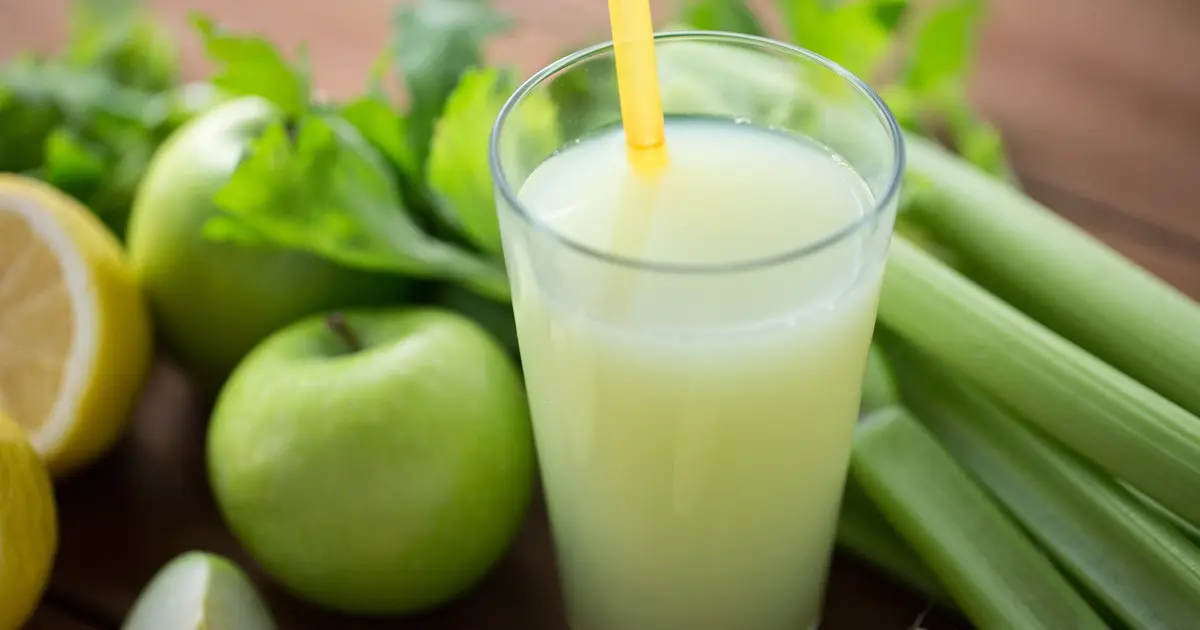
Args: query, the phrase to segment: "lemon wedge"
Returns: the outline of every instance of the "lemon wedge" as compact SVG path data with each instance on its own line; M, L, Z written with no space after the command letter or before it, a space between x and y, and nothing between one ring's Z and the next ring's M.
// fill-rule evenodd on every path
M49 578L57 545L57 523L51 481L39 457L27 442L21 429L11 420L0 414L0 629L20 628L34 610Z
M152 341L147 310L119 244L98 219L76 200L41 182L20 176L0 174L0 410L17 422L54 476L66 475L102 455L118 437L127 422L150 366Z

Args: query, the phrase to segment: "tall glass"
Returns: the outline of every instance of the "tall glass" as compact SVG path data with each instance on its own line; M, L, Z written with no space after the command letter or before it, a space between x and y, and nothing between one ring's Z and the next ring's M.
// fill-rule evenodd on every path
M738 257L670 259L632 224L600 238L586 232L587 221L563 223L559 214L609 193L588 183L606 167L577 151L618 131L620 113L611 44L585 49L549 65L518 89L499 116L489 147L502 237L540 463L572 630L800 630L817 627L886 252L893 225L903 157L902 135L886 106L862 81L814 53L766 39L725 33L687 32L658 35L656 45L672 168L707 158L686 151L708 151L731 166L718 176L695 181L693 191L662 192L710 203L739 186L752 192L707 215L697 207L665 208L696 217L698 234L762 244L762 250ZM867 200L859 213L815 230L805 217L814 203L846 191L805 188L837 185L797 167L794 178L761 179L775 190L756 190L745 181L788 164L771 163L757 150L732 160L723 139L743 140L716 127L683 129L696 119L765 129L761 147L788 155L777 143L782 135L828 150L827 156L853 174ZM782 250L766 244L793 237L764 225L761 241L752 240L757 222L804 226ZM553 176L534 172L572 154ZM646 249L616 247L622 239L650 243Z

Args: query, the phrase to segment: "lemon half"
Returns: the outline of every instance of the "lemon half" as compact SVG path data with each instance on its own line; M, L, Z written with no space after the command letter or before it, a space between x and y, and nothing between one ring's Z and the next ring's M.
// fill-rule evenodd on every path
M20 628L34 610L49 578L57 545L57 520L50 479L40 459L27 442L21 429L12 421L0 414L0 629L9 630Z
M97 218L76 200L41 182L20 176L0 174L0 410L18 423L54 475L67 474L99 457L118 438L130 415L150 366L152 341L147 311L118 242Z

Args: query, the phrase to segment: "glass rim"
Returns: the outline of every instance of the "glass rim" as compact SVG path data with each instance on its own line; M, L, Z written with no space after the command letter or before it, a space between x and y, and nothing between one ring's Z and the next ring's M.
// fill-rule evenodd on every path
M890 109L879 95L863 80L832 60L804 48L766 37L722 31L684 30L655 33L655 47L664 42L687 41L711 41L746 44L786 54L815 63L833 72L869 101L880 115L892 142L891 147L895 161L885 193L874 200L871 210L842 228L814 242L776 254L732 262L714 263L671 263L625 256L607 252L569 237L529 211L509 184L500 154L500 141L506 121L528 94L558 73L613 50L612 40L583 48L548 64L521 84L502 107L493 126L488 148L489 168L495 185L506 205L531 227L548 235L559 244L586 256L614 265L650 272L685 274L706 274L749 271L771 267L811 256L829 248L854 235L873 222L888 209L898 194L906 159L903 136L899 125Z

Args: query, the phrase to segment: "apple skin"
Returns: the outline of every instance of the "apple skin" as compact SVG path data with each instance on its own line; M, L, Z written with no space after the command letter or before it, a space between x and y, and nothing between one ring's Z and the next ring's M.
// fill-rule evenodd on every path
M214 242L201 233L206 222L220 212L212 197L225 185L251 141L281 115L270 103L254 97L243 97L216 105L174 132L154 155L135 197L127 234L129 257L153 311L157 330L174 358L207 395L214 395L230 372L252 347L272 332L304 316L337 308L400 303L411 293L412 281L394 276L353 270L306 253L271 247Z
M235 370L217 401L208 438L209 477L219 508L236 537L267 573L298 597L335 612L366 615L413 614L441 606L477 584L505 554L523 523L535 484L535 455L526 399L518 371L501 346L472 320L439 308L347 311L343 320L363 349L354 352L323 316L306 318L271 335Z

